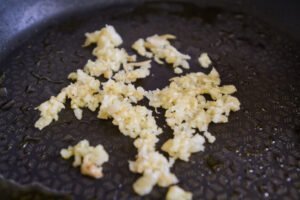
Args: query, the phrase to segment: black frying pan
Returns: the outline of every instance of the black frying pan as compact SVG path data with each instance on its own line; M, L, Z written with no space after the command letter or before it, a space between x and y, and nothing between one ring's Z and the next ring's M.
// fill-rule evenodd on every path
M88 58L92 58L90 48L80 48L84 41L84 33L98 29L107 24L112 24L122 36L125 42L123 46L131 53L130 46L137 38L154 34L173 33L179 38L173 43L177 48L193 57L191 71L209 72L198 66L196 59L201 52L206 51L212 58L214 65L220 73L223 84L235 84L238 90L237 95L242 104L241 111L232 114L228 124L217 124L210 126L210 130L218 139L213 145L207 144L205 152L194 154L189 163L178 161L172 169L179 178L182 187L193 192L195 199L299 199L300 183L300 155L299 146L300 106L299 9L299 3L295 1L200 1L195 0L188 3L148 3L144 4L140 1L44 1L32 0L26 1L0 0L0 68L1 72L0 87L0 181L1 199L164 199L166 188L155 187L151 194L142 198L133 193L132 185L138 176L129 172L127 160L133 159L136 151L132 144L132 140L121 135L116 127L109 121L96 119L96 114L85 110L83 121L76 120L71 110L67 109L61 112L59 121L53 123L41 132L33 127L39 113L33 109L68 84L67 75L78 68L82 68ZM94 145L101 143L110 154L110 160L104 167L104 177L98 181L81 175L78 169L71 167L71 161L60 159L59 150L86 138ZM155 75L136 83L147 89L162 88L168 84L168 79L174 75L171 68L154 64L151 72ZM165 127L160 144L171 136L171 130ZM158 116L160 126L164 124L163 116Z

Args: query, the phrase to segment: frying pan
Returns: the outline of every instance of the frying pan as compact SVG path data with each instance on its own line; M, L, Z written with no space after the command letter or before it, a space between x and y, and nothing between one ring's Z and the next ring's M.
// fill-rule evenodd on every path
M204 152L194 154L189 163L178 161L172 169L180 180L179 186L194 193L194 199L299 199L300 183L299 173L300 169L299 133L300 121L300 69L299 46L300 26L299 5L298 1L232 1L226 0L204 1L131 1L127 0L111 1L99 1L59 0L45 1L34 0L22 1L12 0L8 1L0 0L0 68L1 72L0 103L0 181L1 199L164 199L167 188L155 187L151 194L141 198L134 193L131 186L138 176L128 170L128 160L133 160L136 151L132 144L132 139L122 136L116 127L109 121L96 119L96 114L85 110L83 120L77 121L69 108L61 112L60 119L41 131L32 127L40 114L33 109L69 83L66 79L68 73L84 66L87 59L92 58L91 48L82 48L85 32L97 30L107 24L112 24L122 36L125 42L123 46L131 53L130 46L137 38L166 33L174 34L179 38L173 43L177 48L195 58L205 51L210 55L216 68L220 73L223 84L235 84L238 90L236 94L242 104L241 110L231 115L228 124L212 124L209 129L217 138L214 144L207 144ZM87 139L94 145L101 143L110 154L110 160L104 167L104 178L96 180L81 175L78 169L71 166L72 161L66 161L60 158L59 153L60 149L75 144L82 139ZM149 90L165 87L174 75L170 68L153 63L152 72L155 75L135 83ZM164 129L159 146L171 136L172 131L166 127L162 114L157 116L159 125ZM198 67L196 59L191 59L191 72L198 71L209 72Z

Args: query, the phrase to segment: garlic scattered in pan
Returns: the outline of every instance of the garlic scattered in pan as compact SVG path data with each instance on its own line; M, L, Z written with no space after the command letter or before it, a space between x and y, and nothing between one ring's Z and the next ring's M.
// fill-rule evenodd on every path
M102 166L104 163L108 161L109 157L102 145L98 145L95 147L90 146L88 141L87 140L83 140L74 146L75 147L70 146L66 149L62 149L60 152L61 155L64 159L68 159L74 156L74 159L73 166L76 167L80 166L82 174L93 177L98 179L99 178L103 177Z
M133 185L134 191L140 195L145 195L151 192L155 185L162 187L170 187L166 197L167 200L192 200L192 194L174 185L179 181L171 169L177 158L188 162L192 153L204 151L205 140L212 144L216 139L208 130L209 123L227 123L230 112L240 110L240 101L232 95L236 90L235 86L231 85L222 86L219 74L214 67L208 75L200 72L172 78L169 85L161 90L146 91L141 87L135 87L132 83L144 78L150 75L151 60L136 62L136 55L129 56L125 49L118 47L124 42L113 26L108 25L100 30L92 33L86 33L86 40L84 45L97 44L92 53L97 58L93 61L89 59L83 69L69 74L68 78L75 82L62 89L60 93L37 107L40 112L40 118L34 125L41 130L52 122L58 120L58 114L65 106L66 99L70 99L72 108L77 119L82 119L82 108L87 108L94 112L99 108L97 117L101 119L112 119L112 123L118 127L121 133L134 139L134 145L137 149L135 160L129 162L129 170L142 175ZM176 74L182 73L184 69L189 69L188 61L191 57L180 52L168 41L176 37L172 35L156 35L143 39L138 39L131 47L137 51L139 55L154 59L158 64L163 64L163 60L167 63L172 65ZM102 164L108 161L108 155L102 146L90 147L88 140L83 140L73 147L61 150L61 156L66 159L75 156L73 167L81 166L81 173L96 178L102 178ZM169 153L170 159L157 151L156 146L159 140L158 135L162 134L162 130L157 124L151 110L144 106L135 105L146 96L149 100L149 105L155 108L161 107L166 109L165 115L167 123L173 131L173 136L162 145L162 150ZM212 63L207 54L203 53L199 58L199 63L206 68ZM96 77L104 76L108 81L100 83ZM206 99L205 95L209 95L211 99Z

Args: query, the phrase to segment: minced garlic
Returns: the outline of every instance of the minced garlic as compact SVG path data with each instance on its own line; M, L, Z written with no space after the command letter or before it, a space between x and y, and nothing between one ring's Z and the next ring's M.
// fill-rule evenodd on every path
M168 191L166 196L166 200L192 200L192 194L191 192L187 192L183 190L183 189L176 185L172 186L171 186Z
M150 52L147 52L145 45L145 43L144 39L138 39L132 46L133 49L136 50L139 55L144 56L148 58L152 58L153 56L154 55Z
M130 137L135 138L141 134L150 132L149 133L157 135L162 132L160 128L156 125L156 121L152 115L152 111L148 110L145 106L134 106L129 103L128 98L121 100L115 95L104 95L103 99L98 116L100 119L104 119L113 118L113 124L118 126L120 131L125 135Z
M118 126L121 133L132 138L136 138L134 142L135 147L139 150L135 161L130 161L130 170L133 172L143 174L134 184L133 187L136 193L143 195L148 194L157 183L160 186L165 187L178 182L176 176L170 172L170 169L173 164L172 160L168 161L163 155L156 151L155 145L158 140L157 135L161 134L162 130L157 125L151 111L144 106L132 105L131 102L135 102L141 99L137 96L133 95L138 93L138 88L135 89L133 85L125 85L124 83L116 82L110 80L104 84L102 93L103 97L102 102L98 116L99 118L104 119L113 118L113 124Z
M40 130L49 125L53 120L57 121L59 117L58 114L61 110L65 108L64 103L65 103L66 95L66 94L63 90L60 94L55 97L53 96L47 101L43 103L36 108L37 109L40 111L40 117L36 122L34 126Z
M136 193L140 195L146 195L152 191L153 186L157 184L162 187L166 187L170 185L178 182L178 180L174 174L170 172L170 168L174 162L173 160L168 161L163 155L157 152L152 152L142 155L138 154L137 158L135 162L130 161L130 169L132 172L141 173L144 175L138 179L134 184L133 187Z
M122 82L117 82L111 79L101 85L103 85L103 88L101 92L102 96L107 95L113 95L117 96L119 100L122 100L126 98L128 99L128 102L136 103L144 98L145 93L146 94L145 90L141 87L135 87L134 85L130 84L126 84Z
M134 63L130 63L124 64L124 70L122 70L116 73L113 78L117 81L119 81L127 83L135 82L137 79L141 79L145 78L150 75L151 61L143 61L145 62ZM135 67L138 67L136 70Z
M218 72L214 69L207 75L202 73L191 73L184 76L172 78L169 86L161 90L156 90L148 93L147 96L150 101L149 104L156 108L161 107L166 109L165 115L167 124L174 130L174 138L169 140L163 145L162 149L170 154L170 156L186 161L188 161L191 153L204 150L204 137L199 135L194 135L195 129L201 132L204 132L204 135L211 144L215 141L215 137L207 132L209 124L212 122L217 123L223 123L227 122L230 111L237 111L240 107L240 103L237 98L230 95L236 91L236 88L232 85L220 86L220 80ZM205 100L204 94L209 94L212 100ZM193 148L194 146L198 148Z
M202 53L198 59L199 64L204 68L208 68L211 64L212 63L207 53Z
M97 58L95 61L89 60L84 67L85 72L92 76L98 77L102 75L109 80L115 72L116 73L113 78L118 81L121 81L127 83L135 82L138 79L144 78L150 75L150 67L151 69L150 61L136 62L136 55L129 56L125 49L117 47L123 43L123 42L121 37L112 26L107 25L107 26L99 31L94 31L96 32L86 34L86 41L84 46L87 46L95 42L97 46L94 48L93 53ZM123 70L120 69L123 67Z
M103 164L108 161L109 157L102 145L98 145L95 147L90 146L88 141L87 140L83 140L74 146L75 147L70 146L66 149L62 149L60 153L63 158L65 159L69 159L70 157L74 156L74 160L73 165L75 167L80 166L82 174L96 178L100 178L103 176L102 167Z
M99 93L100 91L100 81L88 75L81 70L77 70L76 77L75 76L72 78L76 78L76 82L71 84L62 90L66 92L67 98L71 99L71 107L77 114L75 112L75 116L79 116L82 114L78 114L78 109L83 108L88 108L92 111L95 111L100 103L101 97ZM80 117L77 119L81 119Z
M92 33L87 33L85 34L86 38L86 40L84 44L84 46L88 46L93 43L96 43L98 47L102 48L111 47L116 47L122 44L123 42L122 38L121 37L116 31L114 27L109 25L107 25L99 31L96 31Z
M133 49L136 50L139 55L144 56L150 58L154 56L154 60L159 64L163 64L162 60L161 59L165 60L168 64L172 64L175 73L179 74L183 72L181 68L180 67L184 68L185 69L189 69L190 67L187 61L188 59L189 61L190 57L191 56L180 53L174 46L173 47L169 41L171 39L175 39L176 37L172 35L168 34L164 35L154 35L147 38L146 37L146 41L143 39L138 39L132 46ZM152 52L148 52L147 49L151 51Z
M95 111L99 104L101 99L101 95L99 94L100 88L100 81L93 78L85 73L81 70L77 70L77 73L72 73L68 76L77 82L72 83L68 86L62 89L60 93L56 97L52 97L47 101L36 108L41 112L39 120L35 123L35 127L39 128L40 130L47 126L54 120L58 120L58 113L64 108L65 108L64 104L66 99L67 98L71 100L71 107L74 111L74 113L77 119L82 119L82 112L81 108L88 107L91 111Z
M217 138L210 133L211 132L205 131L203 135L206 137L209 143L214 143L216 139Z
M102 75L106 78L111 78L113 72L117 72L120 68L122 63L126 63L130 57L124 49L116 48L123 43L121 36L117 33L113 26L105 25L107 26L103 28L99 31L97 31L90 33L86 33L86 40L84 46L87 46L93 43L96 43L96 48L94 48L93 53L97 58L95 61L89 60L88 61L84 68L85 72L93 76L97 77Z
M113 124L117 125L122 133L133 138L137 138L134 143L138 150L138 154L136 157L136 161L130 161L130 171L143 174L143 176L136 181L133 187L136 193L143 195L150 193L153 186L157 184L165 187L175 183L178 181L175 175L170 172L170 167L172 166L172 162L170 162L161 154L155 151L155 145L158 140L155 136L161 134L162 130L157 126L154 118L152 115L152 111L143 106L134 106L129 103L127 98L120 101L116 95L104 95L101 107L100 108L99 117L104 119L109 117L113 118Z
M204 137L198 134L188 136L184 134L177 134L179 135L175 135L173 139L170 139L165 142L162 147L162 150L169 153L169 155L173 157L174 158L178 158L185 161L188 161L191 154L192 153L198 152L200 151L204 151L204 145L205 141Z

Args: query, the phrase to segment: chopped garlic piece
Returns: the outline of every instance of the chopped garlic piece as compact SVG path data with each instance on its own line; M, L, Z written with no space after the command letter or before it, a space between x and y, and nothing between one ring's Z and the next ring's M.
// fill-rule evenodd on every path
M157 182L159 174L157 173L151 173L153 174L147 173L149 174L146 174L141 177L133 184L133 188L136 193L142 196L150 193Z
M184 72L183 71L181 68L176 67L174 70L174 71L176 74L180 74Z
M190 56L180 53L174 46L173 47L169 41L171 39L175 39L176 37L172 35L168 34L165 35L154 35L150 37L146 38L146 42L144 39L138 39L132 46L133 49L136 50L139 55L148 57L148 58L153 56L154 54L154 59L157 63L162 64L164 63L160 60L162 59L165 60L168 64L172 64L172 65L176 74L182 73L182 69L178 67L181 67L185 69L189 69L190 67L187 61L188 60L190 59ZM148 52L147 51L148 48L152 53Z
M144 39L138 39L132 46L133 49L137 51L139 55L144 56L148 58L152 58L153 56L154 55L150 52L147 52L146 48L145 47L145 43Z
M216 139L215 135L214 137L210 132L205 131L204 134L204 135L207 139L209 143L214 143Z
M211 64L212 63L207 53L202 53L198 59L200 65L204 68L208 68Z
M77 73L76 72L72 72L68 75L68 79L75 81L76 81L77 77Z
M77 144L73 147L70 146L66 149L62 149L60 153L61 155L64 159L68 159L73 156L74 156L74 160L73 165L74 167L81 166L81 172L82 174L96 178L100 178L103 176L102 167L103 164L108 161L109 157L102 145L98 145L95 147L90 146L88 141L86 140L82 140Z
M231 94L235 93L237 90L235 86L233 85L226 85L221 87L220 86L221 93L228 95Z
M83 114L81 113L83 113L82 109L76 108L74 110L74 114L77 119L80 120L82 119Z
M166 196L166 200L192 200L192 194L191 192L187 192L183 190L183 189L176 185L172 186L171 186L168 191Z

